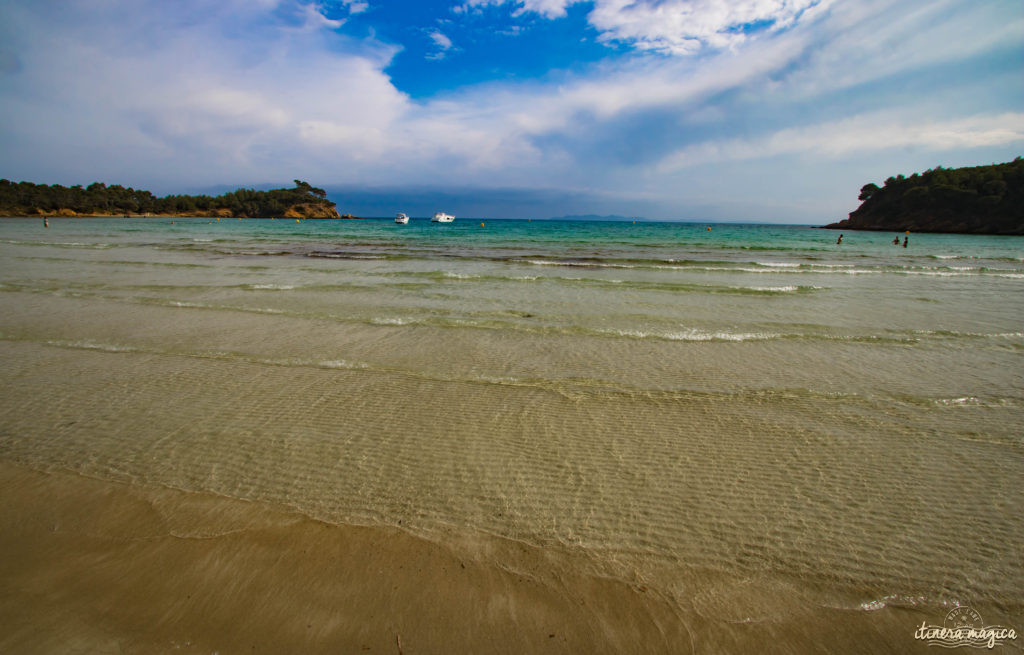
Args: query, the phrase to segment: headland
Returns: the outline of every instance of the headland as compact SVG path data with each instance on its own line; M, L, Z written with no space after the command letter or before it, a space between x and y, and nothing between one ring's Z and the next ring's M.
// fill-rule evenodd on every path
M882 188L872 182L863 186L859 198L863 203L844 220L824 226L829 229L1008 235L1024 235L1024 159L1018 157L1011 162L983 166L949 169L940 167L906 177L902 174L886 179Z

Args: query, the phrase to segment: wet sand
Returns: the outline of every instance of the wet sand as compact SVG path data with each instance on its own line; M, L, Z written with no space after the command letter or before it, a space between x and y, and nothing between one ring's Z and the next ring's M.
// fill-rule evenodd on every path
M698 607L681 610L641 585L591 575L562 554L506 540L486 539L454 549L390 528L331 525L285 509L206 494L104 481L66 472L40 472L6 461L0 463L0 618L0 651L15 653L360 653L602 653L791 652L795 645L809 652L902 652L922 646L911 639L916 613L905 609L888 612L889 620L851 611L796 613L786 619L742 625L702 617ZM893 639L894 628L906 625L906 638Z
M5 463L0 468L0 483L5 501L0 512L1 624L8 626L0 640L2 652L252 652L399 653L433 653L456 652L677 652L689 642L685 628L667 605L621 583L576 575L566 576L534 549L509 543L508 570L463 558L436 544L389 529L328 525L279 508L207 495L105 482L67 473L40 473ZM532 574L516 570L528 560Z

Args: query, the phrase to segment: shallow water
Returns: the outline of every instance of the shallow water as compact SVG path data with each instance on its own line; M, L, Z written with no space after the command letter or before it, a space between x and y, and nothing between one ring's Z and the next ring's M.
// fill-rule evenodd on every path
M50 219L3 219L0 223L0 456L29 465L286 505L328 522L394 526L454 546L489 535L564 550L582 567L648 586L685 609L729 623L782 622L816 607L875 613L912 606L936 623L959 603L986 609L988 622L1024 627L1024 436L1024 238L911 234L908 248L892 245L893 233L845 233L786 226L541 222L458 219L451 225L362 221Z

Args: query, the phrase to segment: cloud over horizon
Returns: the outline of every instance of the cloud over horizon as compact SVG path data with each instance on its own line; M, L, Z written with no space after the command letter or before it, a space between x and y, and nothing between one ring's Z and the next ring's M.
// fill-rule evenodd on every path
M409 38L384 37L385 9L375 0L322 3L299 0L193 0L172 4L143 0L112 0L88 7L47 1L7 3L0 11L1 177L76 184L99 179L168 193L214 185L259 185L303 178L327 188L448 189L518 189L523 197L571 199L576 206L551 213L606 213L602 207L641 204L657 218L677 217L689 210L740 207L732 218L811 221L849 211L859 185L900 172L1011 159L1024 150L1024 83L1020 77L1024 19L999 3L767 0L724 3L701 0L640 1L479 0L427 8L394 29ZM585 25L578 38L602 49L589 64L516 74L514 52L525 47L553 53L567 41L546 42L546 26L568 26ZM438 75L436 91L425 97L410 94L394 81L399 67L436 75L439 66L467 67L501 54L508 47L501 74L454 87ZM789 188L779 188L779 165L793 172ZM427 38L419 51L413 35Z

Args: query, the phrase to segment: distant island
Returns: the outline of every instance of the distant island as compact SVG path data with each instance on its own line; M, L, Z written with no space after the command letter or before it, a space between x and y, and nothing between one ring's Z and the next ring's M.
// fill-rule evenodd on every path
M157 197L148 191L95 182L87 187L37 184L22 182L15 183L3 178L0 182L0 216L128 216L133 217L146 216L250 218L262 217L309 218L339 219L356 217L338 214L335 203L326 199L326 192L300 180L294 180L295 188L260 191L249 189L240 189L213 197L206 195L172 195Z
M589 214L585 215L568 215L557 217L552 217L546 220L577 221L647 221L648 219L640 217L629 217L618 215L600 215Z
M1011 162L983 166L948 169L940 167L907 177L900 175L888 178L881 188L872 183L862 187L859 198L863 202L847 219L825 226L830 229L869 230L1011 235L1024 235L1024 159L1017 157Z

